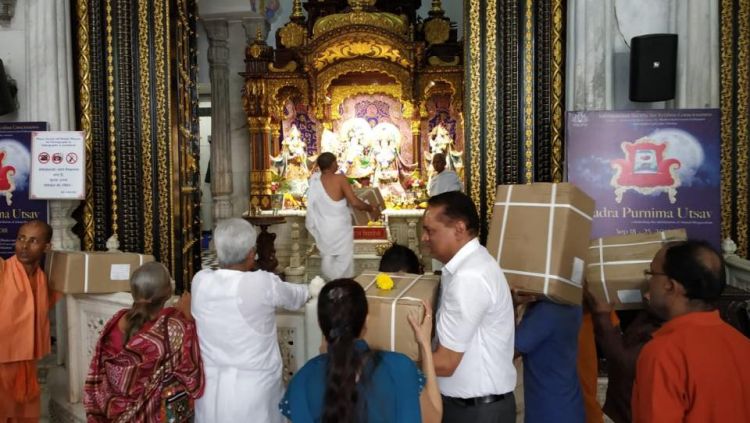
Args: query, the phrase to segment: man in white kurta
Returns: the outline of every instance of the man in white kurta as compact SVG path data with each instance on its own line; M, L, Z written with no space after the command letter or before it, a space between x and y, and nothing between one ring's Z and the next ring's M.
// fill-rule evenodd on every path
M282 363L277 338L276 307L294 310L301 308L308 298L308 286L283 282L274 274L263 271L254 272L237 270L245 265L240 264L216 270L205 269L196 274L192 282L191 310L196 323L205 376L205 388L203 396L196 401L196 422L214 423L259 422L282 423L282 416L277 409L283 393L282 378ZM255 253L253 245L248 263L252 263Z
M433 157L432 164L437 174L431 178L428 190L430 196L435 196L445 192L456 191L462 191L462 184L455 171L449 170L446 169L446 159L444 153L436 153Z
M338 169L335 156L330 153L322 153L317 160L321 172L315 173L310 177L307 200L306 228L313 237L321 257L321 272L323 277L328 280L353 277L354 273L353 251L354 247L353 232L351 212L349 206L362 210L373 211L377 210L375 205L370 205L358 199L344 176L335 173Z

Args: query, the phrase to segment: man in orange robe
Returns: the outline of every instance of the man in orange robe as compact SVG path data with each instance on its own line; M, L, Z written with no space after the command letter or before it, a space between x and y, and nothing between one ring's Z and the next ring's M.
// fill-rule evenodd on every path
M722 320L710 304L718 299L725 285L725 270L722 256L703 241L684 241L670 244L661 249L651 263L649 275L649 291L645 296L653 313L666 321L642 350L638 359L632 402L633 422L750 422L750 340Z
M50 248L52 229L47 223L39 220L32 220L23 225L18 231L15 247L15 255L6 261L0 260L0 423L29 421L34 422L39 420L41 411L40 402L40 390L37 380L37 360L50 353L50 325L48 314L53 300L49 295L46 276L40 266L43 256Z

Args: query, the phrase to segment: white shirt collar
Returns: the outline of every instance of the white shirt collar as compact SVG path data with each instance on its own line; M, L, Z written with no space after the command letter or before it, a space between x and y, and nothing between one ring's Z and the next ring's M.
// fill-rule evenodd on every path
M480 247L479 239L475 237L470 241L465 244L450 260L443 268L446 271L452 274L454 274L460 265L463 260L471 255L475 251Z

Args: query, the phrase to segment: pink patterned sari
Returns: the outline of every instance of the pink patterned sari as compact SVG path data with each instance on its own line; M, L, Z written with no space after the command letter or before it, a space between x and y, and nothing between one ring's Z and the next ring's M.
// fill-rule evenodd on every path
M161 422L161 394L163 383L171 374L185 389L191 397L198 398L203 394L204 378L195 324L175 308L164 308L153 323L145 326L128 341L119 351L108 344L111 333L119 331L116 324L128 310L121 310L109 321L103 329L94 354L84 386L84 404L89 422Z

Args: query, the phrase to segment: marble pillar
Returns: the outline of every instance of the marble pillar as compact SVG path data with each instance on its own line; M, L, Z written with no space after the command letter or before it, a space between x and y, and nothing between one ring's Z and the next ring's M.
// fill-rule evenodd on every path
M49 129L55 131L75 130L75 118L71 34L70 19L70 2L63 0L31 0L28 4L28 42L27 46L28 68L28 120L33 121L44 121L49 123ZM59 250L80 250L80 239L70 231L76 221L70 215L81 202L77 200L51 200L49 222L53 229L53 248Z
M232 154L230 135L229 84L229 73L228 69L229 51L227 45L229 33L227 20L220 19L204 21L204 25L209 41L208 56L211 91L211 138L210 155L211 177L211 189L213 204L212 216L214 222L233 216L233 209L231 197L233 191Z
M33 121L43 121L48 122L50 130L61 131L75 130L75 116L73 78L70 2L63 0L31 0L28 4L27 16L28 34L27 48L28 96L28 120ZM49 222L53 229L52 248L59 250L81 250L80 239L70 230L76 223L71 214L80 205L80 200L50 200L49 205ZM67 349L64 333L67 323L64 311L66 305L64 300L59 302L55 309L53 325L58 342L56 360L58 364L63 364L65 359L63 352Z
M719 107L719 31L718 0L573 0L568 2L567 72L566 106L568 110L609 110ZM675 99L666 102L636 103L629 100L629 73L630 43L632 37L652 33L678 33L678 56Z

